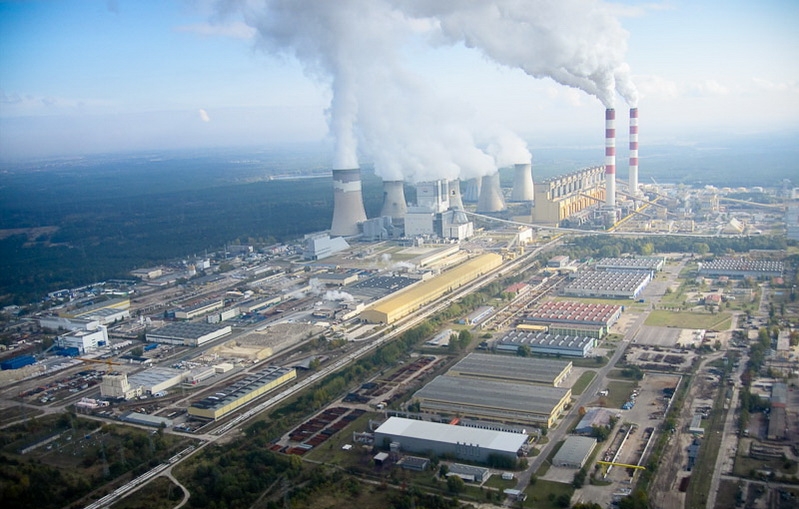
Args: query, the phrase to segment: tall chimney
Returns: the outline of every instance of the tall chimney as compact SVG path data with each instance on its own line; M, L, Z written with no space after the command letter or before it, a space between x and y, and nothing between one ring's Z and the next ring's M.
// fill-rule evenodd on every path
M399 219L404 218L407 212L407 206L404 193L404 183L401 181L383 181L384 200L381 212L381 216L389 216L395 219Z
M498 172L492 175L482 177L481 188L476 211L479 213L498 212L505 209L505 205L500 186L499 174Z
M630 124L629 129L629 194L636 196L638 193L638 107L630 108L629 117Z
M523 163L521 164L515 164L514 181L510 200L516 202L533 201L533 181L531 167L531 163Z
M460 189L460 179L456 179L449 182L449 201L451 209L460 210L464 210L463 202Z
M606 187L606 205L610 208L615 208L616 204L615 196L616 188L615 159L615 110L611 108L607 108L605 116L605 165Z
M467 184L466 191L463 197L463 201L471 203L475 203L478 202L479 197L481 189L481 178L477 177L478 178L468 179Z
M334 193L334 207L332 223L330 234L334 236L350 236L358 234L358 223L366 221L366 215L362 197L362 188L359 168L353 169L332 169Z

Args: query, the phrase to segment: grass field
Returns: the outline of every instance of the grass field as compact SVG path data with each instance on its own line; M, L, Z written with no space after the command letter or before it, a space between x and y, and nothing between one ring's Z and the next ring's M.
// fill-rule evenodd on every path
M560 507L556 502L557 497L565 494L571 498L574 492L574 488L569 484L560 483L552 481L540 480L539 478L534 485L529 486L524 490L528 497L523 506L538 509L556 509Z
M608 396L603 397L606 402L608 408L620 408L629 398L632 391L637 385L635 382L629 381L614 381L616 380L608 382L607 387L609 391Z
M594 378L597 372L594 371L588 370L582 374L572 387L572 395L581 395L585 390Z
M707 313L685 312L675 312L660 310L655 310L650 313L645 322L646 326L659 326L683 328L690 329L723 330L729 329L731 325L731 314L726 312L714 314Z

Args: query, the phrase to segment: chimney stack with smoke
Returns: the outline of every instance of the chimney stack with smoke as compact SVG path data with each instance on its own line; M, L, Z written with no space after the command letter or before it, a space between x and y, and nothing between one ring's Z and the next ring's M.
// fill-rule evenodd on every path
M629 193L634 196L638 196L638 107L630 108L629 116L630 118L629 135Z
M463 202L460 189L460 179L456 179L449 182L449 201L451 209L460 210L464 210Z
M523 163L521 164L515 164L513 187L510 200L516 202L533 201L533 181L531 167L531 163Z
M404 218L407 212L407 206L404 193L404 182L400 180L398 181L383 181L384 200L381 212L381 216L389 216L396 220Z
M615 110L611 108L607 108L605 116L605 166L606 188L606 206L610 208L615 208L616 204L615 196L616 188L615 159Z
M337 236L350 236L358 234L358 224L367 220L363 202L360 169L332 169L334 192L334 209L330 235Z
M482 182L476 211L479 213L498 212L505 209L505 205L500 186L499 172L494 174L482 177Z

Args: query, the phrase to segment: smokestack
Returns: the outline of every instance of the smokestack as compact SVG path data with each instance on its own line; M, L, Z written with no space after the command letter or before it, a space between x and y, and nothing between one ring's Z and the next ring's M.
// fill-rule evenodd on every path
M456 210L464 210L463 202L460 190L460 179L456 179L449 182L449 198L450 208Z
M404 218L407 212L407 206L404 193L404 183L401 181L383 181L384 200L381 212L381 216L389 216L393 219L400 219Z
M630 122L629 129L629 193L635 196L638 194L638 107L629 109L629 120Z
M481 190L479 196L478 204L476 209L478 213L498 212L505 209L505 205L500 186L499 173L482 177Z
M332 170L334 192L334 207L332 223L330 234L334 236L350 236L358 234L358 223L363 222L367 219L363 203L360 170L356 169L336 169Z
M533 201L533 181L531 167L531 163L523 163L521 164L515 164L514 181L511 196L511 201L518 202L529 201Z
M605 166L606 188L606 205L610 208L615 208L616 204L615 195L616 188L615 159L615 110L611 108L607 108L605 116Z
M474 203L478 202L479 197L481 189L481 180L478 176L478 178L474 178L467 181L466 191L463 197L464 202Z

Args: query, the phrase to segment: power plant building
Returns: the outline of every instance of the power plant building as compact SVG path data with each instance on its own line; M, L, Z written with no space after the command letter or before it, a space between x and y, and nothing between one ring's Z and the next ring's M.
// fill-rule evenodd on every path
M477 353L471 353L456 364L447 372L448 376L476 379L481 380L520 383L557 387L568 377L574 367L571 361L526 357L512 357L504 355L497 355Z
M467 460L479 463L487 463L493 455L515 461L519 456L524 454L528 437L524 434L488 430L396 417L391 417L374 431L375 443L380 444L386 441L399 444L402 451L421 453L432 453L438 456L451 456L461 460Z
M303 253L303 258L307 260L320 260L346 250L351 247L343 237L335 237L331 238L329 234L310 234L305 237L305 247Z
M636 299L652 279L652 272L648 271L594 271L590 272L582 272L564 288L562 295L576 297L629 299Z
M413 398L419 401L422 411L442 415L463 416L468 418L535 426L550 428L571 399L571 389L538 385L479 380L456 376L441 375L436 378L414 394Z
M594 205L601 204L605 199L605 176L604 167L598 166L579 170L569 174L549 178L534 186L534 205L532 211L532 222L536 224L543 224L556 226L566 219L571 218Z
M403 317L417 310L448 292L460 287L489 272L498 267L502 264L502 256L491 253L478 256L440 275L412 286L389 296L375 303L360 314L360 318L365 322L390 324Z
M532 354L573 357L587 357L596 345L597 338L588 336L573 336L557 334L546 332L516 330L509 332L495 343L496 350L517 353L522 346L526 346Z
M244 378L221 390L216 394L192 403L188 410L189 415L205 419L217 420L264 394L285 384L296 378L296 370L292 368L287 368L275 366L270 366L265 369L254 373L250 373Z

